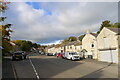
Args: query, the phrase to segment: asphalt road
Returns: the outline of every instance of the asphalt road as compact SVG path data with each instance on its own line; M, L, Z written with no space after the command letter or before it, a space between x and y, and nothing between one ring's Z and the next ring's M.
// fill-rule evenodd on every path
M13 75L12 76L14 75L14 77L21 78L34 78L38 79L43 78L118 78L118 66L117 64L113 64L100 62L93 60L88 60L74 61L58 58L57 58L53 56L48 56L36 54L33 54L28 56L30 57L24 60L10 61L10 62L12 65L14 69L10 71L13 71ZM6 68L3 72L8 74L7 76L8 76L7 78L11 78L9 74L9 72L5 72ZM3 77L5 78L7 77L5 76ZM6 74L2 74L4 75Z
M2 60L0 60L0 80L2 77Z

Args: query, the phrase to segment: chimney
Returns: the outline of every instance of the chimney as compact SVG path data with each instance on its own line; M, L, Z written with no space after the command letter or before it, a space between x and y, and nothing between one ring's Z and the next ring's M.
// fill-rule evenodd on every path
M89 28L88 30L87 28L86 33L89 34L91 33Z

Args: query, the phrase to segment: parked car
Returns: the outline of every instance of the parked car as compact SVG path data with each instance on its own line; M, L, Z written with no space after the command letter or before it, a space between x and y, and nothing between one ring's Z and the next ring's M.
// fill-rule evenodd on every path
M58 56L59 53L55 53L54 56Z
M57 57L62 58L63 58L63 54L62 53L58 53Z
M78 55L80 56L80 60L86 59L85 58L85 54L81 52L79 52Z
M80 60L80 59L79 55L75 52L65 52L65 57L66 59L75 60Z
M65 53L62 53L62 54L63 57L61 57L65 59Z
M16 51L18 52L14 52L12 55L12 60L21 59L19 60L26 59L27 54L23 51Z
M43 55L46 53L42 52L39 54Z
M53 56L53 53L46 53L47 56Z

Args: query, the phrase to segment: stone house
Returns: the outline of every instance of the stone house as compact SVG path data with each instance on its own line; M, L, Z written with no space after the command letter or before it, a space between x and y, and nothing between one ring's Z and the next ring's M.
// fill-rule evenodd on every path
M120 35L120 28L108 28L104 27L99 34L97 38L98 48L98 60L101 61L109 62L118 63L118 58L119 54L118 56L118 50L120 46L119 41L120 43L120 37L119 39Z
M69 43L65 45L65 52L75 52L79 53L82 49L82 43L79 41L75 41L73 42L69 42Z
M83 39L82 40L82 49L86 51L85 55L84 53L85 57L86 58L97 59L97 34L93 33L91 33L88 29L87 32Z

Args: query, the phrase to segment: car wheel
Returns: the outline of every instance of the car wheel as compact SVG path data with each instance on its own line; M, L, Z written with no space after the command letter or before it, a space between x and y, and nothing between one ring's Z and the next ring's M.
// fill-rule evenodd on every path
M25 54L24 59L26 59L26 55Z
M72 61L75 61L73 60L75 59L71 58Z
M20 59L21 61L23 58L23 56L21 56Z

